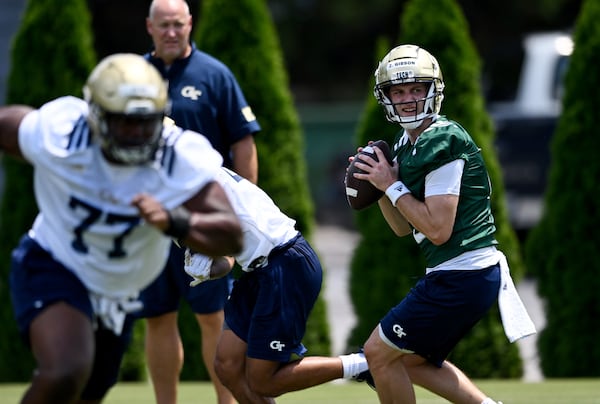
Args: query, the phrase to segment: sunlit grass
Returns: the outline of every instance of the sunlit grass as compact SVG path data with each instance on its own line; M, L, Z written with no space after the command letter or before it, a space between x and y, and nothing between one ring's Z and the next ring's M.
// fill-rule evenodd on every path
M482 380L476 382L479 387L492 397L507 404L600 404L600 379L558 379L535 383L525 383L515 380ZM277 403L288 404L324 403L331 404L357 404L378 403L376 393L365 384L352 382L337 382L314 387L306 390L287 394L277 399ZM151 384L147 383L120 383L109 392L104 404L152 404L154 400ZM182 382L180 387L178 404L216 403L215 392L209 383ZM1 404L17 403L27 386L23 384L0 384L0 400ZM440 404L448 402L426 391L417 387L417 403L422 404Z

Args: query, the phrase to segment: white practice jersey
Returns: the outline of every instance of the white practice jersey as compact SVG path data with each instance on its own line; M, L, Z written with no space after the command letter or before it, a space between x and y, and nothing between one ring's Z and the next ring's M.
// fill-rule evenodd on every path
M244 271L252 271L248 267L253 260L260 257L266 257L273 248L290 240L299 233L295 228L295 220L291 219L280 210L269 196L259 187L230 170L223 168L217 176L217 180L224 189L234 209L240 220L244 237L244 249L234 258Z
M106 296L117 298L134 296L160 273L167 259L171 240L157 229L142 221L137 210L131 203L133 196L143 191L153 196L168 209L177 207L201 190L220 170L222 159L203 136L169 125L163 129L164 144L157 153L155 161L141 166L128 166L111 164L104 159L98 144L93 141L86 120L88 105L82 100L72 97L63 97L48 103L27 115L22 121L19 132L19 142L23 155L34 167L34 187L39 213L29 233L38 243L78 276L90 291Z

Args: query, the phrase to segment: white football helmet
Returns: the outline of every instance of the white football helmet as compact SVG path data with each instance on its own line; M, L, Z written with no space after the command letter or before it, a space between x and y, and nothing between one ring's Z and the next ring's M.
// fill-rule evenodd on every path
M162 136L163 119L169 108L167 85L156 68L140 55L124 53L107 56L92 71L83 89L84 97L89 105L88 123L94 136L98 140L107 159L120 164L133 165L143 164L152 160L160 144Z
M441 70L437 61L428 51L415 45L402 45L394 48L382 59L375 72L375 81L374 94L379 104L383 106L388 121L398 123L405 129L414 129L421 125L424 119L437 116L440 111L443 98L444 83ZM420 113L416 113L414 117L401 117L396 110L396 104L392 103L389 97L389 87L393 85L415 82L431 83L427 95L420 101L424 101L424 110Z

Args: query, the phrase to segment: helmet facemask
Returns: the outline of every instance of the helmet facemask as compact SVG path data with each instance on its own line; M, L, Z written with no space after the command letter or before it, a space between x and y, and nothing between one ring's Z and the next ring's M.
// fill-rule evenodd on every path
M103 154L111 161L119 164L130 165L138 165L146 163L154 159L155 154L161 143L164 113L136 114L129 114L113 113L105 111L96 104L91 104L89 119L97 122L97 128L94 132L98 136Z
M444 85L440 68L435 58L423 49L413 45L402 45L391 50L379 64L375 72L376 82L374 94L379 104L383 106L387 121L400 124L405 129L414 129L420 126L425 119L437 117L441 108ZM404 103L393 104L389 96L390 87L394 85L419 82L424 83L429 83L429 88L427 94L424 98ZM401 116L398 112L398 107L405 104L414 104L416 108L415 117ZM420 103L424 103L422 112L418 113Z
M89 105L88 123L105 156L111 162L127 165L140 165L152 161L162 141L163 120L169 106L166 83L155 68L139 55L127 54L118 54L107 57L94 69L84 89L84 96Z

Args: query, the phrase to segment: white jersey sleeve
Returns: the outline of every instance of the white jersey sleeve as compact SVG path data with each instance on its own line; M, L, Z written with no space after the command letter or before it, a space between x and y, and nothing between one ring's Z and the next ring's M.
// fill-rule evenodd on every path
M76 274L92 292L115 298L134 296L160 273L167 258L171 239L142 221L136 208L131 205L132 198L141 191L156 197L167 209L176 207L200 191L209 181L213 182L223 160L203 136L174 127L166 127L163 132L164 145L160 149L155 162L139 166L110 165L104 158L87 125L87 104L81 99L65 97L53 101L26 115L19 129L19 142L24 156L34 167L34 187L39 213L30 232L40 245Z
M465 161L461 159L457 159L446 164L427 174L425 182L425 197L437 195L460 195L461 180Z
M230 170L223 168L217 176L218 182L222 185L233 207L241 222L244 239L244 246L242 250L235 258L238 263L245 272L251 270L248 266L256 259L260 257L267 257L273 248L290 240L299 233L295 228L295 221L283 213L268 195L259 187Z

